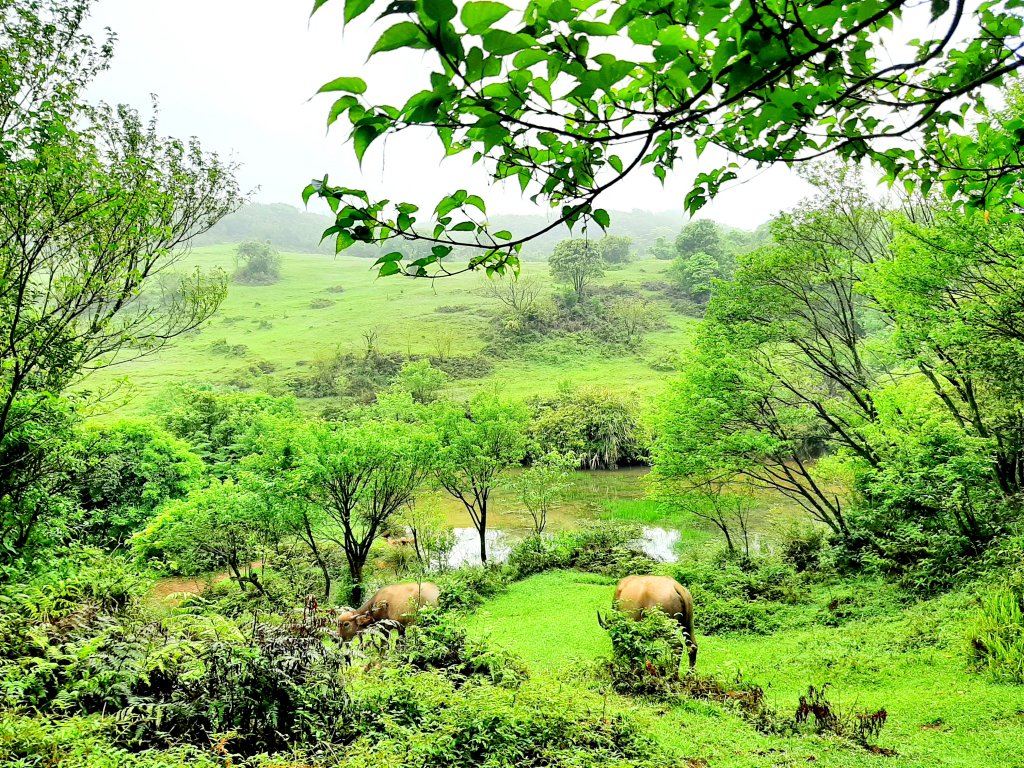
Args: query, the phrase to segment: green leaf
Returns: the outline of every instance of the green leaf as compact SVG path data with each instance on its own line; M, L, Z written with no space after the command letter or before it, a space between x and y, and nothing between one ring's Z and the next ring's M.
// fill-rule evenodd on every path
M949 10L950 3L949 0L931 0L931 20L933 23Z
M623 170L623 164L621 160L618 156L614 155L610 155L608 158L608 162L617 173L622 174Z
M374 46L370 53L371 57L377 53L389 51L404 47L415 48L429 48L430 45L421 29L415 23L405 21L394 25L384 32Z
M344 15L344 22L348 23L362 14L372 5L373 0L345 0Z
M507 230L501 230L492 234L495 239L507 240L511 240L513 236L511 232Z
M367 148L379 135L378 130L375 126L369 125L361 125L356 127L352 135L355 153L360 164Z
M365 81L357 77L340 77L321 86L317 93L336 92L338 91L356 94L361 94L365 93L367 87Z
M483 34L483 43L485 50L497 56L504 56L531 47L536 41L527 35L510 33L502 30L492 30Z
M314 0L313 7L310 16L314 15L328 0Z
M610 225L610 215L605 209L597 209L593 211L592 216L595 222L604 229L607 229Z
M400 273L402 271L399 263L394 261L390 261L383 264L378 271L378 277L384 277Z
M455 17L457 13L456 6L452 0L421 0L425 14L431 19L436 22L441 23L449 21Z
M501 3L489 0L470 1L462 8L460 19L470 34L481 34L486 31L495 23L511 12L511 8Z

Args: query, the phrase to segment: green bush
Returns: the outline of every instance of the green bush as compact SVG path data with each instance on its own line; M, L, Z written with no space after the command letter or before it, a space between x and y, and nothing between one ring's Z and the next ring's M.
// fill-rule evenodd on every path
M651 573L657 564L632 544L640 535L639 527L628 525L611 525L604 523L582 527L578 530L561 532L549 537L531 536L514 546L506 563L512 579L519 579L548 570L571 569L622 577L629 574Z
M686 647L682 630L679 623L660 610L647 611L641 619L635 620L623 612L612 610L603 621L611 639L613 651L608 667L614 688L624 694L663 695L672 691L674 683L680 681L682 666L686 657Z
M458 678L481 677L496 685L516 687L527 678L528 673L523 661L510 652L495 648L490 648L482 641L469 638L464 627L447 611L426 609L421 612L416 623L408 628L389 660L395 662L403 663L420 670L438 669Z
M782 533L782 540L780 544L780 555L783 561L791 565L798 573L819 571L821 567L822 555L826 545L826 530L820 526L806 524L802 525L795 524L786 528Z
M1024 685L1024 581L992 589L981 598L981 604L969 634L971 653L979 667L986 669L996 679Z
M715 592L709 591L698 585L694 585L690 589L694 602L694 625L704 634L711 635L732 632L744 632L754 634L769 634L779 628L778 606L762 601L753 601L735 597L724 597Z
M491 566L477 566L475 567L464 567L446 574L437 580L440 591L439 604L443 610L470 610L480 605L486 600L499 594L507 588L508 576L503 568Z

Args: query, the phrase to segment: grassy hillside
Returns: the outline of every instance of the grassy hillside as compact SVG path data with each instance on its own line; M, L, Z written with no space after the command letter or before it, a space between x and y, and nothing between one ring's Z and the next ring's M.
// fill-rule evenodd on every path
M996 684L983 674L970 673L966 660L965 623L970 620L971 602L967 595L953 594L906 608L886 602L883 584L864 580L856 585L876 607L858 618L827 627L820 623L837 588L817 586L808 601L791 609L783 628L769 635L733 634L702 636L699 603L695 616L700 651L698 671L731 680L738 674L764 688L770 704L780 715L790 716L809 685L829 685L828 697L847 712L886 708L889 718L878 744L897 753L885 758L852 744L825 737L765 735L722 705L688 699L660 702L624 698L609 691L594 691L611 711L621 708L636 712L664 746L686 759L680 765L728 767L776 765L871 766L883 763L894 768L934 766L1022 766L1021 735L1024 731L1024 687ZM508 592L484 604L470 619L470 631L523 656L531 670L530 686L579 685L582 679L573 673L609 655L609 637L597 624L595 611L610 606L615 580L577 572L543 573L512 585Z
M500 305L480 292L483 276L471 274L434 282L397 278L377 279L366 259L287 253L279 283L266 286L230 285L228 297L216 316L202 329L155 355L98 372L85 383L92 388L109 386L117 379L130 385L118 416L145 410L165 387L176 382L240 383L285 392L287 377L307 371L310 363L338 352L357 352L365 348L364 334L376 334L375 345L382 351L413 355L434 355L439 345L449 346L452 355L477 355L487 346L485 335ZM657 291L642 290L643 283L660 280L668 263L647 259L607 273L601 284L622 283L638 287L664 310L663 328L649 334L640 348L627 354L597 346L582 348L573 340L553 338L514 347L492 360L494 370L483 378L454 380L454 395L466 395L485 387L498 387L506 394L520 396L554 391L563 381L576 385L596 384L612 389L650 395L660 390L670 375L664 363L686 348L697 321L672 312ZM233 270L233 245L196 248L183 266ZM522 272L547 278L546 264L527 263ZM331 404L329 398L307 402L312 409Z

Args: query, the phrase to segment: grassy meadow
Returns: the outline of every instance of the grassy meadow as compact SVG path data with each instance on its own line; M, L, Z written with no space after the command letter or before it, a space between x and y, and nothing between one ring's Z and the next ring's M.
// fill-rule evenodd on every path
M736 768L751 766L890 766L900 768L939 766L1019 768L1024 765L1024 687L995 683L986 675L968 673L966 625L971 619L973 599L959 592L909 605L894 600L891 588L878 581L816 586L804 602L786 609L781 628L767 635L730 633L702 636L699 603L695 615L699 647L698 672L732 680L738 675L764 688L769 704L782 716L792 715L809 685L828 686L826 695L844 711L886 709L889 718L877 746L896 752L886 757L831 737L806 735L790 737L763 734L727 707L695 699L661 701L623 697L597 684L583 672L609 656L612 643L596 621L596 610L609 607L616 580L588 573L561 571L540 574L512 585L507 592L485 603L468 620L470 632L522 656L532 673L527 685L538 689L578 686L578 694L596 709L632 711L662 745L679 757L679 765ZM859 616L826 620L830 603L853 588L862 594L864 605Z
M103 390L120 385L103 418L138 414L154 408L168 384L181 383L239 384L285 393L287 376L304 372L312 362L339 352L358 352L366 348L366 335L373 334L377 349L409 356L433 356L441 345L449 355L476 356L488 345L485 337L502 305L481 292L482 275L468 274L437 281L376 277L371 261L354 257L285 253L280 281L270 285L230 284L226 301L206 326L155 354L93 373L82 386ZM574 339L552 338L520 344L490 359L494 369L484 378L453 379L450 393L459 398L493 386L514 398L554 392L560 384L594 385L620 392L634 392L644 398L660 391L671 374L671 361L686 348L698 321L670 311L659 292L643 289L645 283L659 281L670 262L647 259L608 271L598 285L626 284L640 289L645 297L663 309L660 328L647 334L640 347L627 353L597 346L581 347ZM181 271L220 268L229 273L234 269L234 245L196 247L176 268ZM525 262L521 273L549 280L546 263ZM313 410L332 404L330 398L304 401ZM269 371L254 381L253 366Z

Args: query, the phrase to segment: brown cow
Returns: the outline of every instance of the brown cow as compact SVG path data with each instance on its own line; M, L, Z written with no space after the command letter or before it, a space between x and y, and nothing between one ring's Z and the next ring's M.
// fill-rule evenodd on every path
M404 626L413 622L419 609L425 605L437 605L440 590L435 584L427 582L414 582L389 585L379 590L357 609L342 614L338 619L338 632L344 640L350 639L367 626L376 621L387 619L396 621Z
M691 669L696 665L697 649L693 628L693 601L690 592L683 586L670 577L660 576L645 576L631 575L620 580L617 585L613 600L613 608L620 610L635 620L641 618L648 609L659 608L679 623L684 633L684 640L688 649L689 665Z

